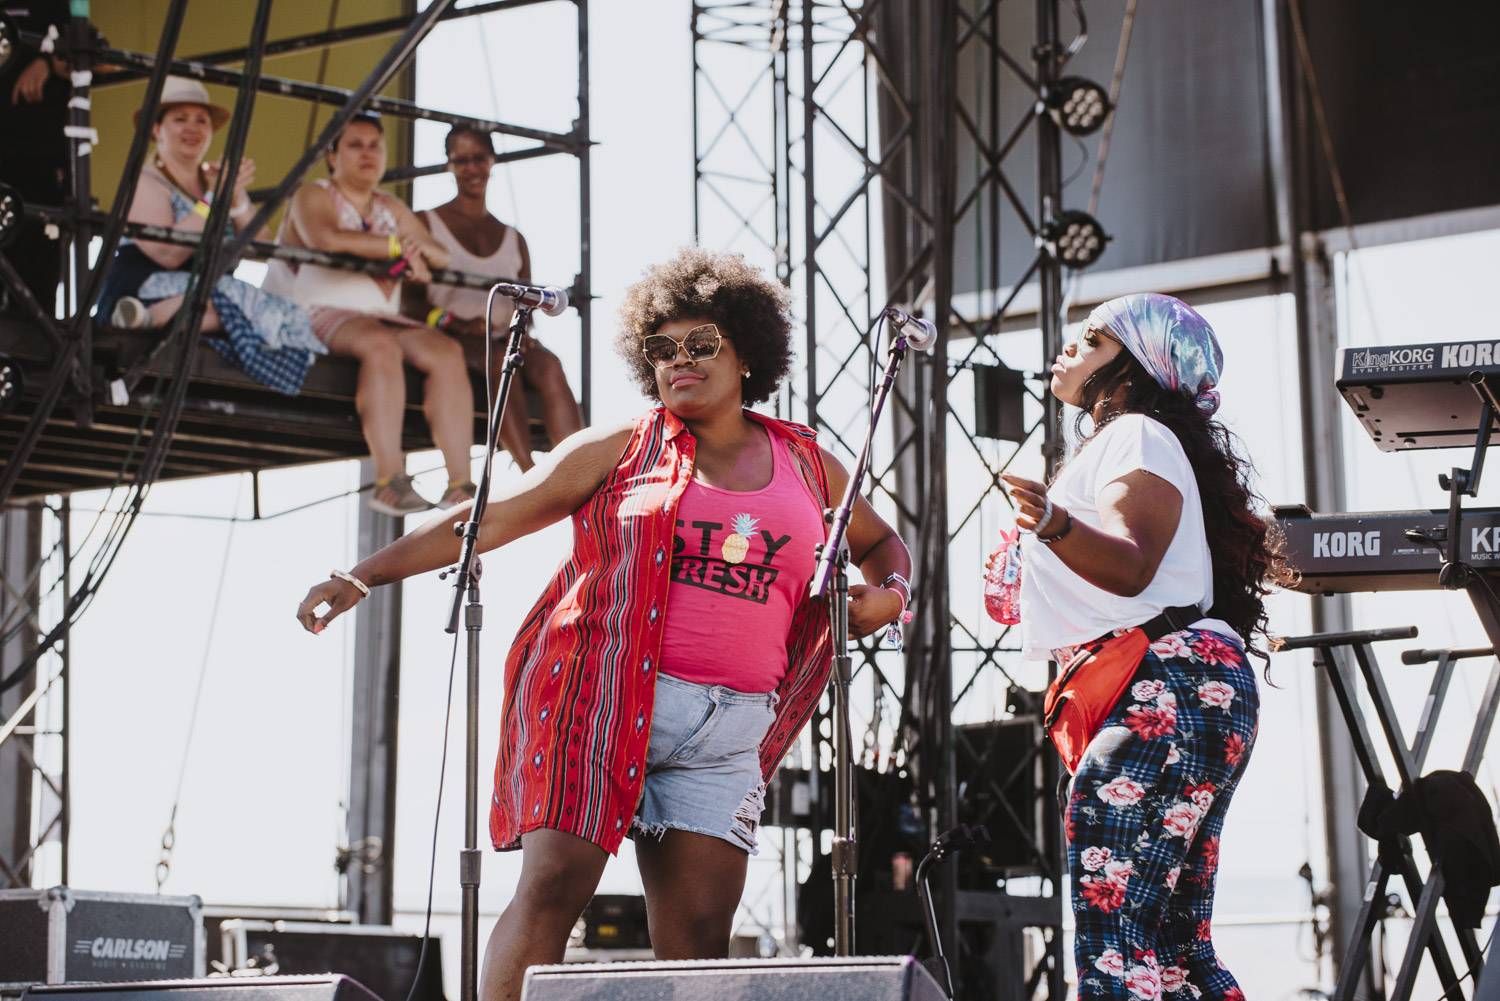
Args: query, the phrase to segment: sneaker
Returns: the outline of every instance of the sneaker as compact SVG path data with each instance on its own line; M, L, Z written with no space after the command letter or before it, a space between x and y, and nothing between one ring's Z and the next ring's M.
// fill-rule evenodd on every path
M129 296L119 298L111 312L111 326L122 329L142 329L148 327L151 321L149 310L143 302L137 298Z
M371 510L394 517L399 517L432 509L434 505L416 492L410 476L399 476L383 481L376 480L368 505Z
M473 500L476 495L477 485L471 481L465 481L461 483L451 483L436 506L443 511Z

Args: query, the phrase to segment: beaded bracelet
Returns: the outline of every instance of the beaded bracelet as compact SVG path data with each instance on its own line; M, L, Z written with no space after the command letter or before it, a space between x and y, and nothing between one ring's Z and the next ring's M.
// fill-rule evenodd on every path
M440 307L435 307L428 312L425 322L428 327L436 329L446 330L451 318L447 310Z
M388 257L393 260L400 259L403 255L403 248L399 236L394 233L388 234Z

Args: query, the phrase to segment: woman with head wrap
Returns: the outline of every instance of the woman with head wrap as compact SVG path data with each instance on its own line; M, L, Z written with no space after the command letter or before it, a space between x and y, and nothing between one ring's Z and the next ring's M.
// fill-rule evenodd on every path
M1286 575L1269 524L1254 511L1248 464L1236 454L1230 433L1214 419L1223 355L1211 326L1190 306L1170 296L1140 293L1099 306L1052 366L1052 394L1079 409L1080 447L1050 486L1006 475L1022 534L1021 626L1026 657L1057 660L1061 670L1047 697L1047 729L1070 772L1065 806L1080 998L1149 998L1183 991L1203 999L1239 999L1242 991L1215 953L1209 931L1220 836L1228 801L1244 771L1256 730L1259 691L1245 651L1266 622L1263 595Z

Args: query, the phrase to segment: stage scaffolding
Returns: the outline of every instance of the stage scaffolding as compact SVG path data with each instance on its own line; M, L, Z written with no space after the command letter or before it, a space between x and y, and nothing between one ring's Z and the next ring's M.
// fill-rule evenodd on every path
M575 160L579 179L579 269L569 293L581 321L579 390L586 419L591 410L590 161L587 0L494 0L459 8L450 0L436 0L418 12L292 37L267 40L271 0L258 0L247 47L181 58L176 54L188 0L170 0L155 54L111 48L87 18L88 3L73 0L74 18L55 44L72 71L70 196L61 207L8 203L5 207L57 227L73 265L71 284L65 276L62 319L54 318L30 295L10 265L0 258L0 280L26 318L0 321L0 362L20 361L31 377L17 417L0 419L7 456L0 477L0 774L0 801L11 805L0 828L0 887L29 886L38 851L53 851L67 881L68 629L96 595L153 482L167 478L265 469L295 463L364 455L352 402L353 370L317 388L336 404L280 396L214 364L198 329L213 283L248 249L265 256L311 260L293 249L251 244L250 238L283 204L342 127L362 109L398 119L465 125L521 143L497 158L500 164L556 155ZM278 184L252 194L259 207L254 221L236 236L227 230L229 198L217 199L201 236L128 224L125 219L145 157L164 79L169 72L238 88L225 154L228 178L243 151L256 94L263 92L334 107L332 118ZM378 94L413 58L438 22L561 3L576 9L578 113L569 131L555 132L454 113ZM202 246L184 303L169 331L148 353L124 356L111 371L96 365L100 336L91 314L119 239L128 235ZM355 729L349 839L356 852L391 859L394 822L394 702L399 666L399 626L359 625L368 670L355 679L356 698L369 726ZM144 77L149 81L120 185L107 212L96 212L90 195L90 90ZM352 90L265 75L260 67L267 57L384 36L397 36L363 81ZM74 572L68 497L73 490L105 487L123 498L103 516L105 534L84 574ZM382 863L350 872L350 906L363 920L388 923L391 917L390 866ZM398 165L382 179L387 183L440 173L447 164ZM361 539L392 534L391 518L361 517ZM316 264L367 270L368 260L320 253ZM449 283L488 288L488 279L449 271L434 274ZM43 42L5 22L0 29L33 48ZM407 430L403 445L430 448L430 439Z
M949 597L974 593L986 512L1004 508L998 474L1040 451L1049 470L1059 453L1059 405L1045 390L1046 364L1061 348L1064 270L1039 238L1045 224L1063 210L1059 127L1035 106L1018 120L1001 120L999 89L1019 86L1041 94L1076 49L1061 27L1058 0L1035 0L1035 38L1000 39L997 0L823 2L819 0L700 0L693 5L695 224L700 243L740 251L776 272L793 290L805 329L802 379L780 402L785 414L815 426L824 445L852 465L885 344L876 342L878 315L887 304L915 307L941 330L936 352L909 365L873 465L869 496L914 544L915 619L903 654L863 642L854 665L869 725L861 770L894 772L911 780L882 786L908 802L875 801L886 816L918 808L923 845L962 820L1025 843L1029 857L1013 878L978 889L950 864L939 870L940 928L967 997L1064 997L1060 833L1052 795L1058 771L1037 726L1044 676L1022 674L1015 641L984 619L980 604ZM993 249L973 288L999 289L999 228L1022 226L1040 247L1008 297L961 310L954 304L954 234L961 225ZM970 385L984 367L1002 373L1023 404L1024 427L1004 444L978 437ZM889 927L876 913L914 915L862 844L856 952ZM998 759L999 718L1027 728L1027 749ZM1016 292L1029 283L1040 289L1040 312L1027 322L1012 318ZM815 833L789 861L803 878L816 869L821 839ZM1039 204L1023 205L1008 177L1035 170ZM978 150L980 161L960 171L956 151L960 129ZM1019 363L1012 344L1001 358L1000 332L1015 328L1030 346ZM957 93L958 65L977 66L977 92ZM828 733L819 719L814 728L814 762L829 761ZM1026 163L1010 155L1029 131L1038 152ZM879 822L862 796L861 835ZM960 484L949 477L960 464L979 470ZM784 912L788 943L798 942L793 916ZM831 825L831 810L811 824L814 833Z

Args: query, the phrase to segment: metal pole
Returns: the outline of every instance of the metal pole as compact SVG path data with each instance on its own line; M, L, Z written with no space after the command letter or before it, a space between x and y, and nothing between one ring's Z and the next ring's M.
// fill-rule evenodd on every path
M71 44L70 69L74 81L68 106L68 127L70 154L71 205L76 212L88 211L92 204L91 181L91 155L95 144L90 103L92 59L88 46L93 29L86 17L75 17L68 23L67 34ZM92 397L89 389L92 367L92 324L74 322L73 337L82 335L77 345L79 360L72 376L86 401L86 409L92 411ZM72 271L77 277L75 287L83 287L92 293L101 282L108 260L102 256L87 285L82 285L82 276L90 272L89 253L90 233L74 231L72 242ZM88 311L94 302L90 295L79 302L75 317Z
M819 245L816 210L815 135L817 107L816 103L814 61L815 39L814 0L802 0L801 23L802 30L803 134L804 287L806 391L807 425L816 428L818 424L819 393L817 379L817 250Z
M1281 240L1289 258L1296 315L1304 486L1307 505L1318 511L1343 511L1346 507L1344 456L1338 422L1342 403L1335 390L1333 366L1339 339L1330 262L1323 248L1314 241L1315 158L1311 146L1305 83L1297 63L1286 0L1263 0L1263 23L1269 62L1267 78L1273 88L1268 95L1272 140L1280 146L1281 156L1272 162ZM1335 970L1342 978L1347 946L1358 930L1355 923L1364 903L1369 864L1365 841L1356 824L1365 785L1326 676L1320 673L1314 681L1330 896L1330 934ZM1317 632L1347 630L1351 624L1351 603L1346 595L1311 599L1312 629ZM1359 970L1355 991L1366 996L1376 989L1372 965Z
M62 697L60 806L60 882L66 886L69 881L69 866L71 819L71 627L64 629L62 638L61 669ZM70 495L64 494L61 499L61 505L58 515L61 559L61 604L65 617L71 593L71 508Z
M330 30L269 41L261 49L262 58L267 58L314 49L319 49L400 32L410 24L411 17L403 15L366 23L335 28ZM447 10L438 20L445 21L537 5L557 0L493 0L463 8ZM247 48L235 48L194 55L188 61L206 66L214 66L244 62L248 54ZM128 68L98 76L94 86L106 86L136 79L144 74Z
M362 924L389 924L393 918L395 826L403 590L400 582L376 589L360 604L355 616L354 662L351 689L350 764L347 835L351 856L348 872L348 905ZM378 513L360 504L357 528L358 552L373 552L401 537L401 519ZM374 481L374 463L367 459L360 462L360 482Z
M459 125L541 142L563 150L572 150L570 135L426 108L411 101L371 93L360 100L359 108L399 118L428 120L450 125ZM255 86L262 92L329 105L344 106L354 93L337 87L278 77L260 76ZM204 66L191 60L172 60L168 68L172 73L230 86L239 86L244 71ZM97 60L151 69L157 64L149 55L126 50L99 48L93 54ZM22 33L22 39L38 37Z
M1034 115L1037 131L1038 226L1043 225L1062 207L1061 138L1059 127L1050 114ZM1051 359L1061 352L1066 318L1063 314L1061 263L1051 254L1043 252L1038 256L1037 275L1040 297L1038 320L1042 335L1041 369L1045 370ZM1036 0L1036 44L1034 65L1039 91L1043 94L1056 78L1059 35L1057 0ZM1050 391L1044 394L1043 440L1042 447L1046 479L1050 482L1063 457L1062 404ZM1043 845L1051 851L1050 863L1060 872L1066 872L1066 861L1061 830L1061 818L1055 809L1043 810ZM1053 958L1047 969L1048 997L1060 1001L1065 996L1064 963L1060 930L1048 945ZM1049 753L1043 755L1043 789L1056 788L1062 774L1057 755ZM1055 881L1052 889L1061 909L1062 880ZM1049 664L1049 681L1057 665Z
M581 325L580 366L580 388L582 417L586 426L592 421L592 322L591 173L589 43L588 31L589 17L589 0L576 0L578 23L578 91L579 115L574 134L579 139L580 259L580 279L585 294L577 297L576 306L579 312Z

